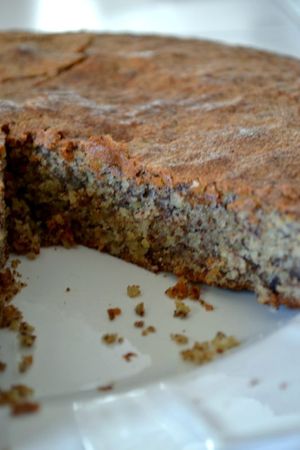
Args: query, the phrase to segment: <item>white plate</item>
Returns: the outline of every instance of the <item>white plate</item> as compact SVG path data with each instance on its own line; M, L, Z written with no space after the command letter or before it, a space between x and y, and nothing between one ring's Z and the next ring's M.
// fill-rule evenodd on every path
M17 368L20 355L15 335L1 330L0 360L8 362L8 370L0 376L0 386L21 382L34 387L36 397L42 404L41 413L12 420L5 409L0 409L0 449L9 447L15 450L99 450L153 450L274 449L300 449L300 316L297 311L274 311L257 304L253 295L204 288L203 297L217 307L215 311L207 312L197 304L192 304L192 315L186 321L172 318L173 302L164 295L164 290L175 282L173 277L153 274L105 255L81 248L74 250L44 250L36 261L22 260L21 271L28 285L15 300L27 320L36 326L38 338L34 351L34 365L26 375L18 375ZM300 56L299 13L296 0L262 0L256 3L250 0L170 1L147 0L131 2L116 0L96 2L92 0L25 0L21 3L17 0L1 1L0 28L21 27L51 31L80 28L117 31L152 32L202 37L258 47ZM241 346L211 364L198 368L181 361L178 346L170 340L169 333L185 329L191 341L211 338L218 329L237 336L242 342ZM132 323L137 319L132 308L138 302L126 296L126 286L135 283L141 285L147 313L145 319L148 325L155 325L157 332L144 338ZM126 339L122 345L108 348L99 341L103 332L116 331ZM108 322L106 312L107 306L121 306L123 313L115 322ZM139 355L127 364L121 356L129 350ZM114 389L109 392L97 392L96 387L114 382ZM64 292L69 285L71 292Z
M173 317L174 303L163 292L176 281L173 276L156 275L107 255L83 248L69 250L51 248L43 251L36 261L22 260L20 271L28 286L15 298L15 304L23 311L25 319L35 325L38 337L34 352L34 366L25 374L19 375L16 367L21 356L15 334L2 330L0 358L8 363L8 370L1 375L1 386L20 383L35 387L35 397L42 405L41 412L31 417L11 419L7 411L2 410L0 441L2 445L10 445L15 449L52 449L64 442L63 448L81 448L82 442L86 449L118 449L122 439L122 449L148 448L181 449L212 448L230 441L230 449L233 441L286 432L291 428L296 429L300 419L300 389L298 381L300 374L299 350L300 333L298 313L284 309L275 311L257 303L253 295L203 287L203 297L215 306L215 311L208 312L196 302L187 302L192 309L190 317L184 320ZM170 333L184 331L190 339L190 345L196 340L211 339L218 330L234 335L241 340L241 346L208 365L198 368L181 360L179 353L181 349L170 338ZM134 312L134 307L140 301L144 302L146 310L145 323L156 327L156 333L145 336L133 324L138 318ZM102 334L114 331L124 338L123 344L108 346L101 343ZM143 295L133 300L126 295L127 284L140 284ZM107 311L108 307L120 307L123 314L114 321L108 321ZM113 383L114 387L110 392L97 392L97 387ZM121 356L130 351L139 355L127 363Z

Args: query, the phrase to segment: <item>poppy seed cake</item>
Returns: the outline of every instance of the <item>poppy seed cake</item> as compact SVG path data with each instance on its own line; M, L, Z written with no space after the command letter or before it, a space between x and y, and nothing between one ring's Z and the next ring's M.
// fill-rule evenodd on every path
M26 33L1 33L0 38L2 55L0 61L0 120L4 142L6 166L4 176L7 211L6 228L1 218L1 230L7 230L9 248L17 253L38 253L40 246L80 244L106 252L154 271L169 271L192 280L232 289L247 289L257 293L259 301L278 307L281 303L291 307L300 307L300 61L261 51L203 41L150 36L73 34L41 35ZM3 237L0 244L4 255L6 245Z

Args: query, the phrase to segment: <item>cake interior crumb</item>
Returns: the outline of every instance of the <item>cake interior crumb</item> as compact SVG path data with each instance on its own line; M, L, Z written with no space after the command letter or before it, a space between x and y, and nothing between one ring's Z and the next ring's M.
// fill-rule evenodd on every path
M119 307L113 307L115 308L111 308L107 309L108 316L111 321L115 320L115 318L121 315L122 311Z
M28 371L28 369L32 366L33 362L33 356L31 355L24 355L19 363L18 367L20 373L24 373Z
M33 413L37 412L40 408L39 404L30 400L34 392L32 389L25 385L19 384L17 385L13 385L10 389L4 390L0 389L0 406L9 406L11 411L11 415L19 415L24 414Z
M188 361L193 363L197 365L201 365L205 363L209 362L216 358L218 354L221 354L239 345L241 343L233 336L228 336L222 332L218 332L212 340L208 341L199 342L195 342L192 348L181 351L181 356L184 361Z
M110 391L112 390L114 386L112 382L111 384L103 385L97 387L97 391L101 392L105 392Z
M131 358L137 357L137 354L133 352L129 352L127 353L122 356L125 361L129 362L133 359Z
M173 317L185 318L188 316L191 310L189 306L184 303L184 302L180 300L176 300L176 307L173 314L175 316Z
M17 268L21 262L21 260L17 258L18 259L13 259L11 262L11 268L13 269L17 269Z
M165 293L168 297L172 299L183 300L188 298L193 299L199 299L200 295L200 287L194 283L193 283L189 281L185 278L183 277L179 277L179 278L174 286L169 287L165 292Z
M139 285L128 285L127 288L127 293L128 297L133 298L139 297L141 294L141 290Z
M116 333L107 333L103 335L101 339L103 343L104 343L107 345L111 345L117 343L121 344L124 340L124 338L117 335L119 334Z
M175 285L168 288L165 293L169 298L179 300L190 299L199 302L200 305L203 306L206 311L212 311L215 309L214 306L204 300L204 299L200 298L201 291L199 286L183 277L179 277L179 278Z
M146 336L152 333L155 333L156 332L156 328L153 326L151 325L147 327L142 331L141 335L142 333L142 336Z
M177 344L180 345L184 345L188 343L189 341L188 337L182 334L178 333L172 333L170 336L173 341Z
M138 304L135 307L135 312L138 316L143 317L145 314L145 310L144 303L142 302Z

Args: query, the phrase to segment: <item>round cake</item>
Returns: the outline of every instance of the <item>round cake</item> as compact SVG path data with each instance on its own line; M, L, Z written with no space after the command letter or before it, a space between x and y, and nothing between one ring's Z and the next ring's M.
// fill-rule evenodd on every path
M63 245L67 247L79 244L104 251L154 271L168 271L190 280L233 289L247 289L257 293L259 301L278 307L281 303L291 307L300 307L300 66L298 60L261 51L204 41L163 37L75 33L63 34L38 34L9 32L0 34L1 55L0 62L1 185L0 247L1 265L5 264L8 250L19 254L38 254L40 246Z

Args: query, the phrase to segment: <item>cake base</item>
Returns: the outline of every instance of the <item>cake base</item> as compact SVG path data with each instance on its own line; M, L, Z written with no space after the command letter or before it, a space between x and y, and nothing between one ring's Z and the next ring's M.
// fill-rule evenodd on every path
M224 199L223 203L196 204L189 189L183 186L172 189L128 178L112 165L102 164L95 173L82 157L84 148L73 143L67 162L64 154L36 144L32 135L28 133L24 139L11 138L8 132L6 141L7 167L5 172L6 198L8 209L8 240L11 251L20 254L38 255L40 246L62 245L68 247L79 244L109 253L153 271L167 271L194 281L237 290L246 289L257 293L259 301L277 307L281 304L298 308L298 287L295 275L297 259L293 257L297 243L297 224L287 217L277 214L264 214L258 210L255 224L253 218L229 209L230 198ZM108 137L103 139L102 145L109 151L113 152L113 141ZM291 255L288 259L279 255L283 253ZM290 230L289 239L286 230Z

